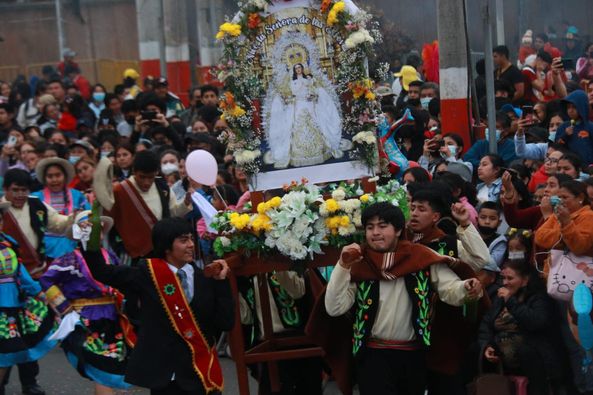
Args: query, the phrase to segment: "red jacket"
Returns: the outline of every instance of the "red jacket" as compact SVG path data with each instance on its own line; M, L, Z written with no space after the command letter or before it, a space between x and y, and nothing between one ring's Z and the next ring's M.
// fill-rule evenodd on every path
M530 193L534 193L538 185L543 184L545 184L549 176L545 172L543 164L532 176L530 180L528 185L528 189Z

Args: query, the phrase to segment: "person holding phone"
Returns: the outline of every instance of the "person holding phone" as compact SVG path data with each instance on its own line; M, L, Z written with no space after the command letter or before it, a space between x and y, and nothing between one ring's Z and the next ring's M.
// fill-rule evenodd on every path
M573 92L562 101L562 110L568 120L559 127L556 134L556 142L565 146L571 151L579 155L580 157L587 166L593 163L593 137L590 135L593 134L593 122L589 121L589 115L590 109L587 95L584 91L578 90Z

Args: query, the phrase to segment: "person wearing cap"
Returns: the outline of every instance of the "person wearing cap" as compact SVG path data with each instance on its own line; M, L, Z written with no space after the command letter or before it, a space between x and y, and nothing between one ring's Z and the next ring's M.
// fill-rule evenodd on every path
M401 68L401 70L393 75L398 78L401 84L402 90L397 98L396 107L403 108L408 99L408 94L410 87L410 83L415 81L419 81L418 73L414 67L409 65L406 65Z
M93 146L87 141L79 139L75 141L70 145L69 150L68 160L73 166L77 163L79 159L85 156L94 157L95 155L95 150Z
M80 375L95 382L95 394L104 395L113 394L112 388L127 389L132 386L124 381L124 375L127 363L127 357L135 339L135 335L127 322L127 317L120 314L123 295L111 288L94 279L79 247L51 262L47 271L39 280L50 306L61 315L61 323L56 335L59 340L68 360ZM77 214L73 226L67 234L71 239L81 241L84 248L88 242L91 228L87 226L91 212L87 210ZM102 240L106 237L113 225L113 221L110 217L100 216ZM100 251L108 265L118 266L119 262L116 255L102 247ZM95 340L88 341L89 337Z
M42 159L36 166L36 173L39 180L45 187L41 190L31 194L55 210L60 214L66 216L72 215L77 211L90 209L90 205L83 193L75 189L67 187L73 179L75 174L74 166L65 159L55 157ZM74 250L76 243L66 237L62 234L56 234L46 230L43 240L47 257L54 259Z
M127 254L133 259L137 260L150 254L153 248L150 238L150 232L155 223L161 219L173 216L183 216L192 210L191 193L187 191L183 200L178 201L164 179L157 177L161 166L158 156L153 151L142 151L135 154L132 169L132 176L121 182L112 183L112 162L106 158L101 159L95 171L93 185L97 199L108 215L114 219L115 227L124 244Z
M123 85L129 89L129 93L127 99L135 99L140 92L141 92L141 88L137 85L137 81L140 77L140 75L135 69L131 68L127 68L123 73Z
M576 60L583 54L582 42L580 38L578 33L578 29L574 26L569 26L564 39L564 43L565 47L563 51L564 66L566 70L575 70Z
M520 70L510 62L509 57L510 57L508 48L503 45L493 48L493 60L496 67L495 72L495 79L507 81L513 89L512 103L517 103L524 97L524 84L523 77Z
M508 165L517 158L513 137L512 126L512 122L510 118L506 113L499 111L496 115L496 128L497 152L503 160L505 165ZM471 163L474 169L477 169L482 158L489 153L489 130L486 138L476 141L464 155L463 160Z
M32 279L27 269L20 260L19 245L11 236L4 232L4 216L0 216L0 334L0 393L4 394L10 367L18 364L22 387L22 393L26 395L44 395L44 391L37 383L35 378L39 368L36 361L41 358L56 345L58 341L49 339L53 331L54 316L51 310L46 306L42 289L38 282ZM0 204L0 212L4 214L10 209L11 203L3 200Z
M166 103L166 111L165 116L169 117L173 115L179 115L184 111L184 107L179 97L168 90L169 85L168 80L164 77L159 77L154 83L154 91L158 97Z
M69 66L79 67L79 66L74 60L75 55L76 57L76 52L72 50L69 48L64 48L62 55L64 60L57 65L57 69L60 75L62 76L66 76L65 71L66 66L71 65Z

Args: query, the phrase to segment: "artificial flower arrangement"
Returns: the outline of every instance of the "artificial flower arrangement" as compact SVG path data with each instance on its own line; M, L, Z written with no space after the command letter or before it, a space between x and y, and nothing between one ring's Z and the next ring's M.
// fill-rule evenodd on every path
M309 184L305 179L299 185L295 182L285 187L287 193L281 197L275 197L259 204L255 213L241 213L234 211L225 211L216 215L211 225L220 235L214 242L214 251L219 256L238 251L248 255L254 253L261 255L278 253L294 261L313 259L315 254L323 254L323 246L339 248L353 242L360 242L363 236L361 218L361 214L365 207L376 202L389 202L401 208L407 219L409 215L406 190L393 180L384 185L377 187L376 192L369 194L364 193L359 183L330 184L325 188Z
M319 0L314 2L327 26L344 39L335 62L337 66L335 78L338 93L346 104L343 116L343 134L352 138L353 148L351 157L363 163L374 173L378 158L376 131L382 112L373 89L374 82L368 78L368 59L374 56L374 45L383 42L377 25L365 11L359 9L351 10L344 1L328 0ZM264 86L245 54L259 33L268 16L268 6L272 4L272 0L248 0L238 3L239 11L233 20L222 24L216 37L223 44L223 55L215 73L216 78L225 85L236 107L224 107L229 100L228 94L224 95L221 100L223 115L232 132L223 134L220 138L234 155L237 164L249 177L258 174L262 165L261 132L259 123L260 99L264 93Z

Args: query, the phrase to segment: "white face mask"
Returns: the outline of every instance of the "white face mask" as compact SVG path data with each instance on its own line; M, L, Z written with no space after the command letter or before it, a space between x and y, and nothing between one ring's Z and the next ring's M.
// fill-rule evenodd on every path
M509 251L508 258L511 260L521 260L525 259L525 252L523 251Z
M175 172L179 171L179 168L177 164L171 163L166 163L161 166L161 170L164 176L165 175L166 176Z
M497 129L495 132L496 140L496 141L500 141L501 131ZM490 129L486 128L485 133L485 139L488 140L489 140L489 130Z

